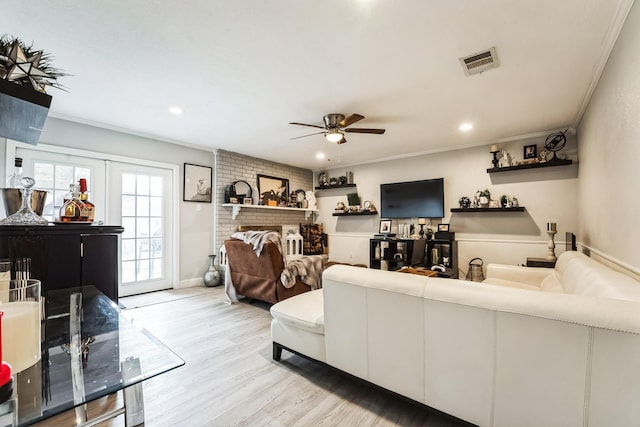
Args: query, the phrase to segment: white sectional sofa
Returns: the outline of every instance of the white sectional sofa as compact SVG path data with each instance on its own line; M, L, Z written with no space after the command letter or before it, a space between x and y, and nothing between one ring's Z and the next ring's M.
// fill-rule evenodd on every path
M298 295L272 306L272 337L274 345L274 359L279 360L284 348L325 363L343 371L479 426L523 427L528 426L640 426L640 283L608 268L577 252L561 254L555 270L488 265L486 283L434 278L339 265L328 268L323 275L323 289Z

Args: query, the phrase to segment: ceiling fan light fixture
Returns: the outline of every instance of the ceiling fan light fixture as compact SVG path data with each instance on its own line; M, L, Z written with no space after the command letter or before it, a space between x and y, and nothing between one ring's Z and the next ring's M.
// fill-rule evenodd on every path
M335 128L334 130L330 130L326 132L325 137L328 141L333 143L337 143L343 139L344 138L344 134Z

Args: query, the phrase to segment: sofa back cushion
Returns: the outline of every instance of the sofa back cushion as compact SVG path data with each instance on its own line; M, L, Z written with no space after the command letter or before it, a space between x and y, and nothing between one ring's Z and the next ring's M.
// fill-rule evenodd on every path
M576 294L625 300L640 301L640 283L632 278L621 273L617 272L579 252L570 251L561 254L555 268L555 279L562 284L565 293Z

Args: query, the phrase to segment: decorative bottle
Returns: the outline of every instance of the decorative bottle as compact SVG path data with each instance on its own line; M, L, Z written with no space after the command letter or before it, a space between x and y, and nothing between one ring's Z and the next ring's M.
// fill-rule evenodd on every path
M7 188L20 188L20 182L23 176L22 165L23 159L16 156L14 163L15 168L13 173L7 177Z
M95 207L93 203L88 200L87 187L87 183L85 178L81 178L79 181L80 199L84 205L81 212L80 219L81 221L92 222L94 221Z
M71 184L70 187L71 198L62 205L60 209L60 222L77 222L81 221L81 214L84 208L84 203L80 200L79 191L79 185L75 184Z

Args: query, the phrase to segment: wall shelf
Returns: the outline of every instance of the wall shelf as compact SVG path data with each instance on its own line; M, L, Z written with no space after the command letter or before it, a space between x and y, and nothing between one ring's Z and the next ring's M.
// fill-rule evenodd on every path
M372 215L376 215L379 213L376 211L360 211L358 212L345 212L343 213L335 212L331 215L336 216L355 216Z
M468 213L475 212L521 212L525 211L525 207L518 207L504 208L451 208L450 211L458 213L463 212L470 212Z
M305 212L305 219L308 219L312 213L316 213L319 211L316 209L301 208L283 207L275 206L253 205L245 204L223 203L222 206L225 207L232 207L232 219L235 220L241 209L256 209L279 210L301 212Z
M514 166L493 168L486 169L487 173L494 173L512 171L529 169L544 168L559 166L566 166L572 164L572 160L557 159L556 159L541 163L536 163L526 164Z
M343 188L355 188L357 184L338 184L336 185L321 186L317 186L316 185L315 190L325 190Z

